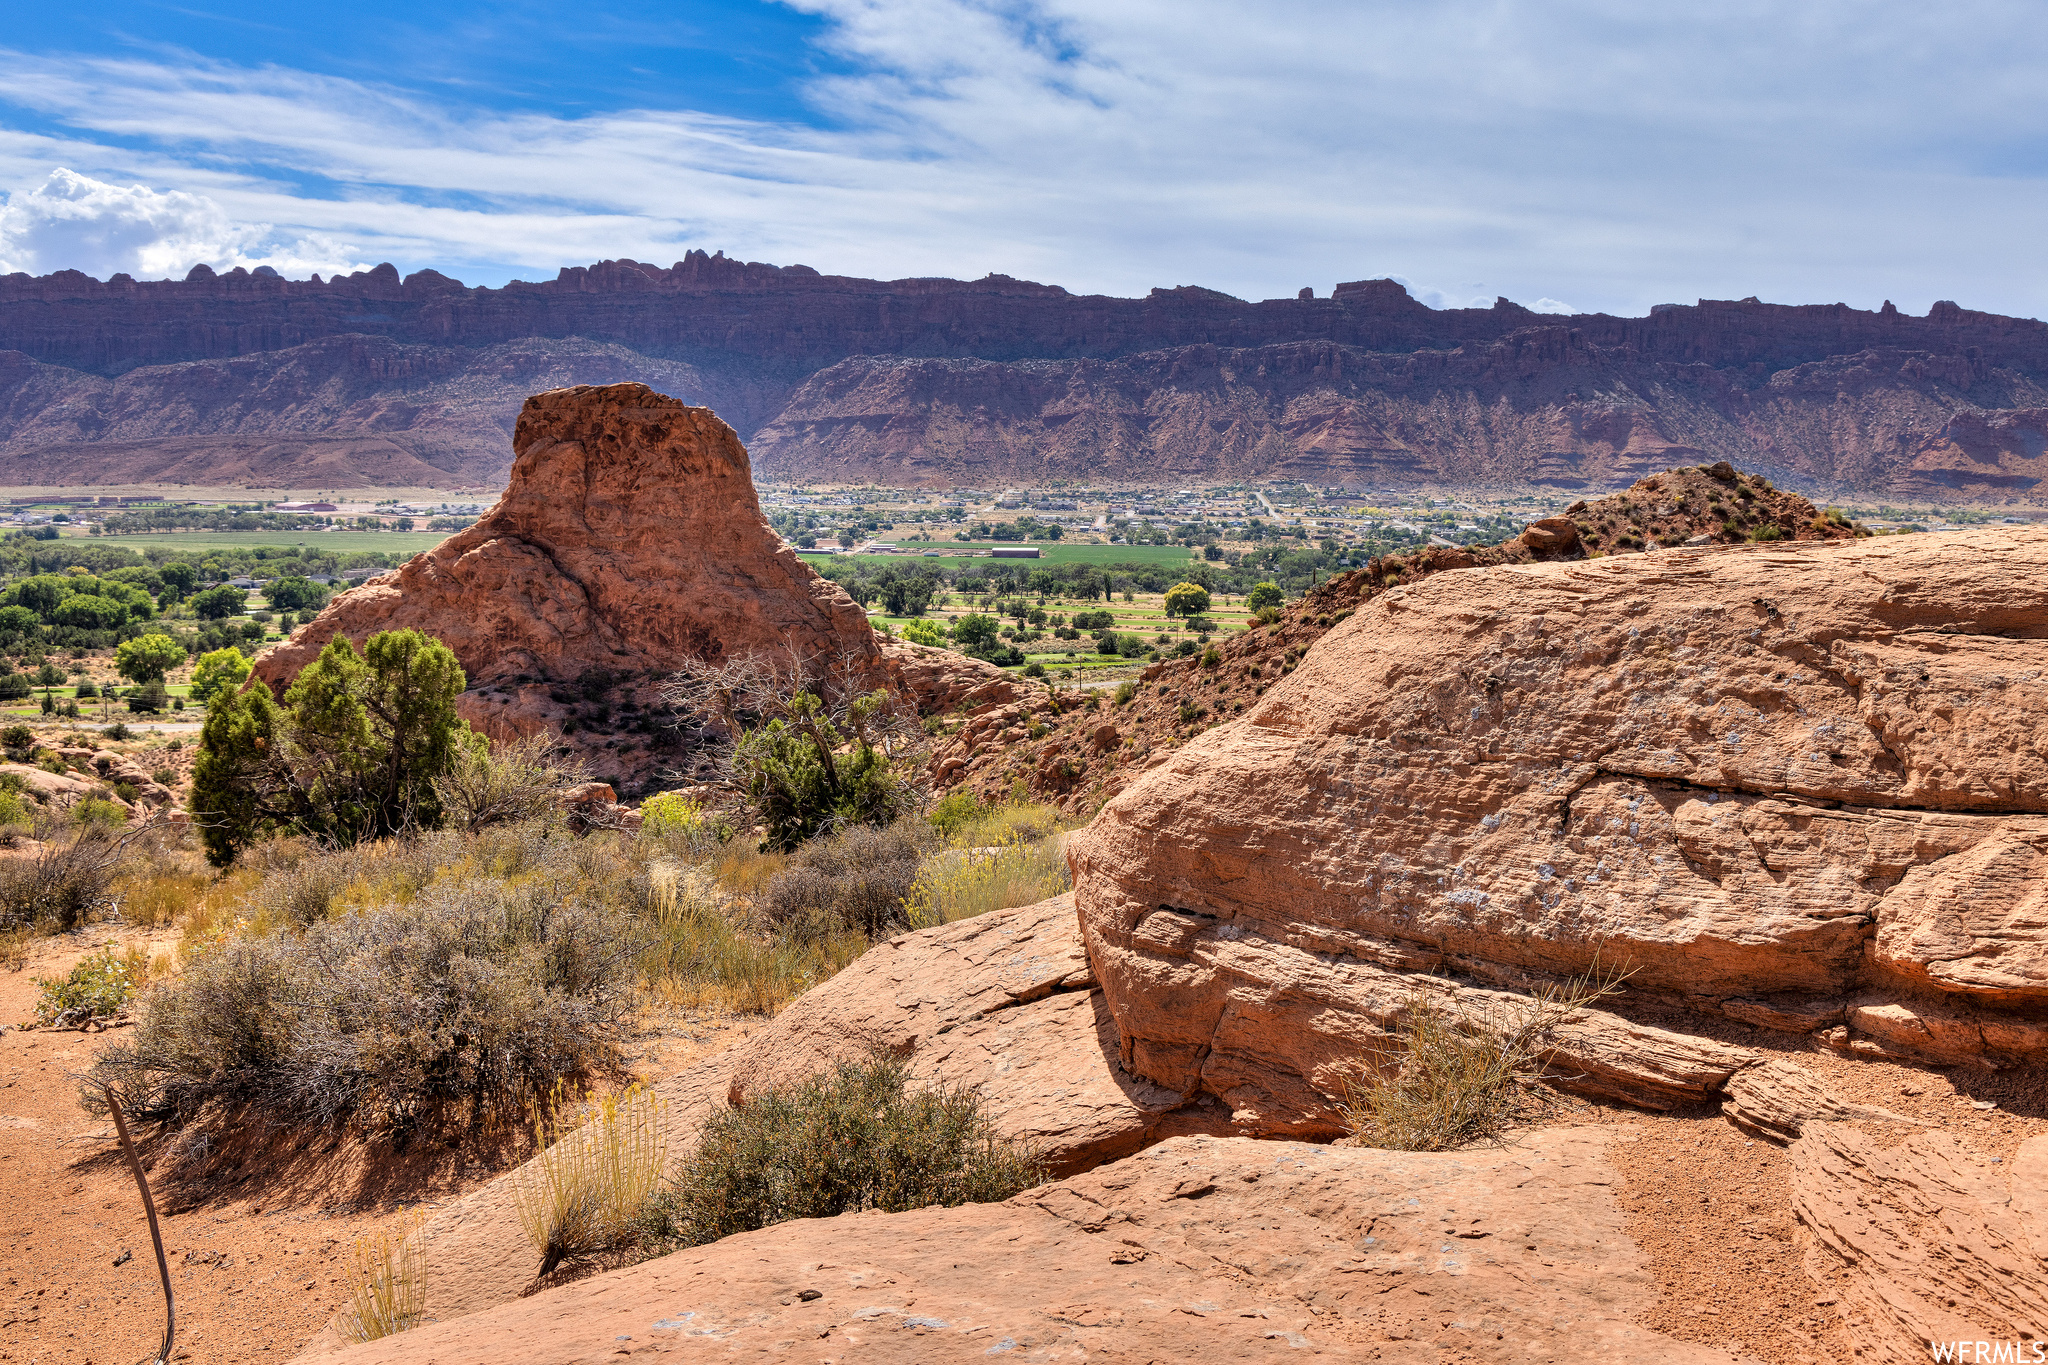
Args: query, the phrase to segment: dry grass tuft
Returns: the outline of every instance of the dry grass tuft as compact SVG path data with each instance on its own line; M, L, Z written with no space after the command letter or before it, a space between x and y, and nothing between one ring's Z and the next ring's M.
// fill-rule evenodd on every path
M842 932L803 942L766 932L750 932L742 925L743 912L707 869L663 861L650 867L650 908L655 936L639 961L652 996L666 1004L769 1016L809 987L830 977L867 949L870 940L858 933Z
M927 861L905 898L908 923L921 928L957 921L997 910L1036 903L1071 889L1071 875L1064 856L1065 828L1056 810L1037 804L1012 804L996 808L956 829L950 841L955 847Z
M1596 963L1586 974L1527 996L1498 999L1477 1013L1449 1008L1440 998L1419 987L1406 1002L1399 1032L1401 1046L1374 1059L1361 1086L1350 1087L1338 1108L1352 1136L1365 1146L1408 1151L1442 1151L1476 1142L1496 1140L1516 1115L1522 1076L1538 1068L1554 1030L1578 1012L1619 991L1629 972L1603 972Z
M349 1269L349 1306L337 1322L341 1332L353 1343L367 1343L408 1330L420 1324L425 1308L425 1258L418 1234L425 1217L416 1212L395 1229L384 1229L358 1237L351 1250Z
M513 1177L521 1221L530 1242L543 1256L536 1278L545 1277L564 1260L631 1244L639 1239L666 1162L666 1140L661 1128L662 1100L636 1085L622 1094L590 1099L580 1105L559 1089L535 1117L535 1135L541 1154Z

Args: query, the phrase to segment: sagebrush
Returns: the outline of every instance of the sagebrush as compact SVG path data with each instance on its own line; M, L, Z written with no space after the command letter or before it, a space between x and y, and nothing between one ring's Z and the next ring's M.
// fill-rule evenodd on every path
M133 1033L103 1051L90 1076L114 1086L128 1111L171 1122L191 1121L213 1106L278 1125L351 1126L371 1132L403 1133L457 1121L482 1128L516 1121L559 1079L615 1070L619 1025L630 1004L642 946L646 879L607 843L515 837L492 840L455 841L440 848L452 860L433 867L436 846L422 841L393 845L381 859L375 849L308 855L266 877L250 898L259 917L267 894L278 893L275 927L247 929L196 945L180 978L145 998ZM380 874L385 885L360 878L335 892L343 873Z
M1031 1149L997 1134L973 1090L936 1088L910 1090L901 1060L879 1057L846 1065L797 1085L748 1097L744 1104L713 1113L671 1187L656 1203L659 1234L687 1246L783 1222L869 1209L897 1212L931 1206L1000 1201L1041 1181L1044 1164Z

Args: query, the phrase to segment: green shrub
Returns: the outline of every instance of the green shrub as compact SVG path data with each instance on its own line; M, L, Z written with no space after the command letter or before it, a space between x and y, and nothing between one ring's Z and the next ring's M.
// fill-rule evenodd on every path
M996 1134L973 1091L930 1089L907 1093L904 1062L880 1057L864 1064L846 1064L802 1084L749 1097L744 1105L713 1113L670 1190L656 1200L661 1234L684 1245L700 1245L792 1219L825 1217L872 1208L892 1212L1006 1199L1043 1179L1042 1164L1031 1151Z
M128 815L125 809L111 801L88 796L71 806L69 812L73 821L81 826L109 828L127 823Z
M930 827L912 819L884 828L858 825L801 847L767 885L760 904L770 922L800 941L816 941L850 930L871 939L911 927L905 901L916 882L931 841Z
M117 955L111 943L80 961L65 978L37 978L41 993L34 1011L37 1022L48 1026L73 1028L116 1018L146 977L146 959L135 953Z
M205 702L220 694L232 694L240 689L252 670L252 662L238 649L231 646L201 654L195 667L189 692L195 701ZM82 684L79 696L87 696Z
M984 806L973 792L963 789L956 789L935 803L929 813L928 818L933 827L940 835L949 837L984 814Z
M767 827L769 845L786 851L833 829L858 824L887 825L921 805L922 792L889 754L870 739L869 724L888 702L887 693L875 692L850 702L844 720L835 720L824 704L811 694L801 692L787 702L788 715L745 732L734 749L733 762L748 798Z
M1137 689L1135 681L1127 679L1119 683L1114 695L1114 703L1120 706L1129 703L1136 695Z
M0 730L0 749L4 749L9 755L26 754L33 749L35 742L34 732L28 726L16 724Z
M190 803L210 860L223 867L254 839L273 831L309 834L334 843L350 843L439 824L444 810L436 785L481 739L456 717L454 703L466 684L463 671L446 645L415 630L372 634L360 657L345 637L337 637L299 674L279 704L266 687L216 694L200 737L201 752L193 770Z
M1285 593L1276 583L1269 581L1261 581L1255 585L1245 598L1245 606L1254 613L1260 613L1267 609L1276 609L1285 603Z
M648 798L641 807L643 833L660 840L675 837L687 838L706 828L706 816L701 804L676 792L664 792Z
M127 699L127 706L131 713L157 714L166 709L169 703L167 688L161 679L154 679L131 690Z

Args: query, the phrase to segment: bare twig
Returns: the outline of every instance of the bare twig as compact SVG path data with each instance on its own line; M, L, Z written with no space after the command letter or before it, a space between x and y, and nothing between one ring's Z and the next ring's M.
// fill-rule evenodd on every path
M168 1365L174 1346L175 1317L173 1292L157 1214L151 1193L122 1112L111 1086L103 1086L109 1110L113 1116L122 1149L138 1187L151 1236L165 1302L166 1316L163 1341L152 1365Z

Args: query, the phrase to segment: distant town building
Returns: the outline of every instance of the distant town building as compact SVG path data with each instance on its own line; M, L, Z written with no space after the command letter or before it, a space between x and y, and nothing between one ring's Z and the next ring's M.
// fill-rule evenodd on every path
M1041 551L1039 547L996 547L991 550L991 557L997 558L1020 559L1036 559L1041 557Z
M276 503L272 510L283 512L316 513L332 513L338 510L335 504L324 502L302 502L298 503Z

